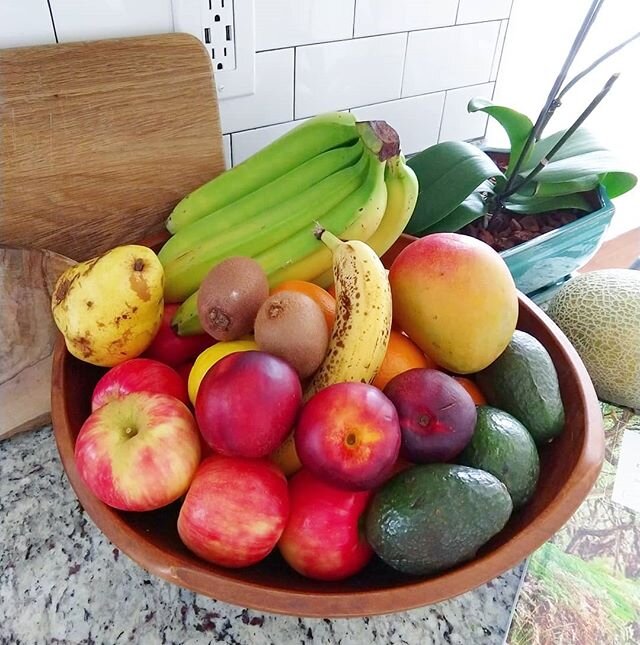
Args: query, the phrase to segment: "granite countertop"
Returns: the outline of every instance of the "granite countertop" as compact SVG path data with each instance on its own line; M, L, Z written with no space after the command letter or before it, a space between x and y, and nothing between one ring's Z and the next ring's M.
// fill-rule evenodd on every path
M147 573L111 544L93 524L76 500L60 461L50 427L0 442L0 643L66 643L168 643L293 644L318 643L350 645L366 643L422 645L448 643L459 645L502 644L522 569L522 565L475 590L446 602L398 614L358 619L311 619L271 615L219 602L174 586Z

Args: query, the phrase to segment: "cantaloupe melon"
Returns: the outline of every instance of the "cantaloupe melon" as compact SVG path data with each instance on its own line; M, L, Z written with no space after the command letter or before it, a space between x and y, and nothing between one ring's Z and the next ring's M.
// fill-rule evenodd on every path
M608 269L590 272L574 277L562 286L550 301L547 312L569 339L582 359L590 375L600 399L619 405L640 409L640 271L625 269Z

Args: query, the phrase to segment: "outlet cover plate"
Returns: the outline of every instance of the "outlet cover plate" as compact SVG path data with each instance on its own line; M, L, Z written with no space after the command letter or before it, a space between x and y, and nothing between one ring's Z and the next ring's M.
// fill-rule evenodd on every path
M191 34L201 41L210 54L219 100L255 93L255 45L254 0L172 0L174 31Z

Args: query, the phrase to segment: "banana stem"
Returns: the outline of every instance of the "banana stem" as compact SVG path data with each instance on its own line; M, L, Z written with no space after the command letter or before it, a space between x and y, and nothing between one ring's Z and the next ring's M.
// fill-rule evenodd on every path
M329 231L319 226L318 225L314 231L314 235L320 240L333 252L339 245L343 243L340 239Z
M364 144L377 156L380 161L384 161L399 154L400 150L400 143L398 134L387 122L380 120L375 120L371 121L356 122L356 128L361 137Z

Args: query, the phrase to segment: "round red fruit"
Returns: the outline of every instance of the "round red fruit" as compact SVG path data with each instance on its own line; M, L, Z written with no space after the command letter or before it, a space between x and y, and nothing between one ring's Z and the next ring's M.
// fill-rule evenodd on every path
M180 511L177 526L181 540L194 553L207 561L229 568L245 567L257 563L268 555L276 545L283 531L289 512L289 502L286 478L276 466L266 460L248 459L215 455L206 459L200 464Z
M189 402L186 385L183 378L172 368L158 361L145 358L135 358L126 361L112 368L105 374L101 378L95 386L92 397L92 412L112 400L136 392L147 392L170 395L186 404Z
M301 405L302 393L300 381L294 369L283 360L264 352L255 351L233 353L218 361L206 374L198 390L195 406L196 419L203 437L215 452L225 455L252 458L265 457L274 451L291 431Z
M401 456L414 463L446 462L456 457L465 447L470 440L474 431L476 420L476 406L469 393L452 377L438 370L418 368L402 373L393 378L385 387L384 392L393 403L398 413L402 435Z
M372 491L349 491L331 486L303 467L289 482L290 513L286 526L278 544L280 552L289 565L304 576L320 580L332 581L344 579L357 573L369 562L373 554L361 528L367 505L372 495Z
M318 476L335 485L353 490L364 490L376 487L387 479L398 457L401 438L397 413L391 401L377 388L367 384L351 382L332 385L321 390L310 399L303 408L295 430L295 447L302 464Z

